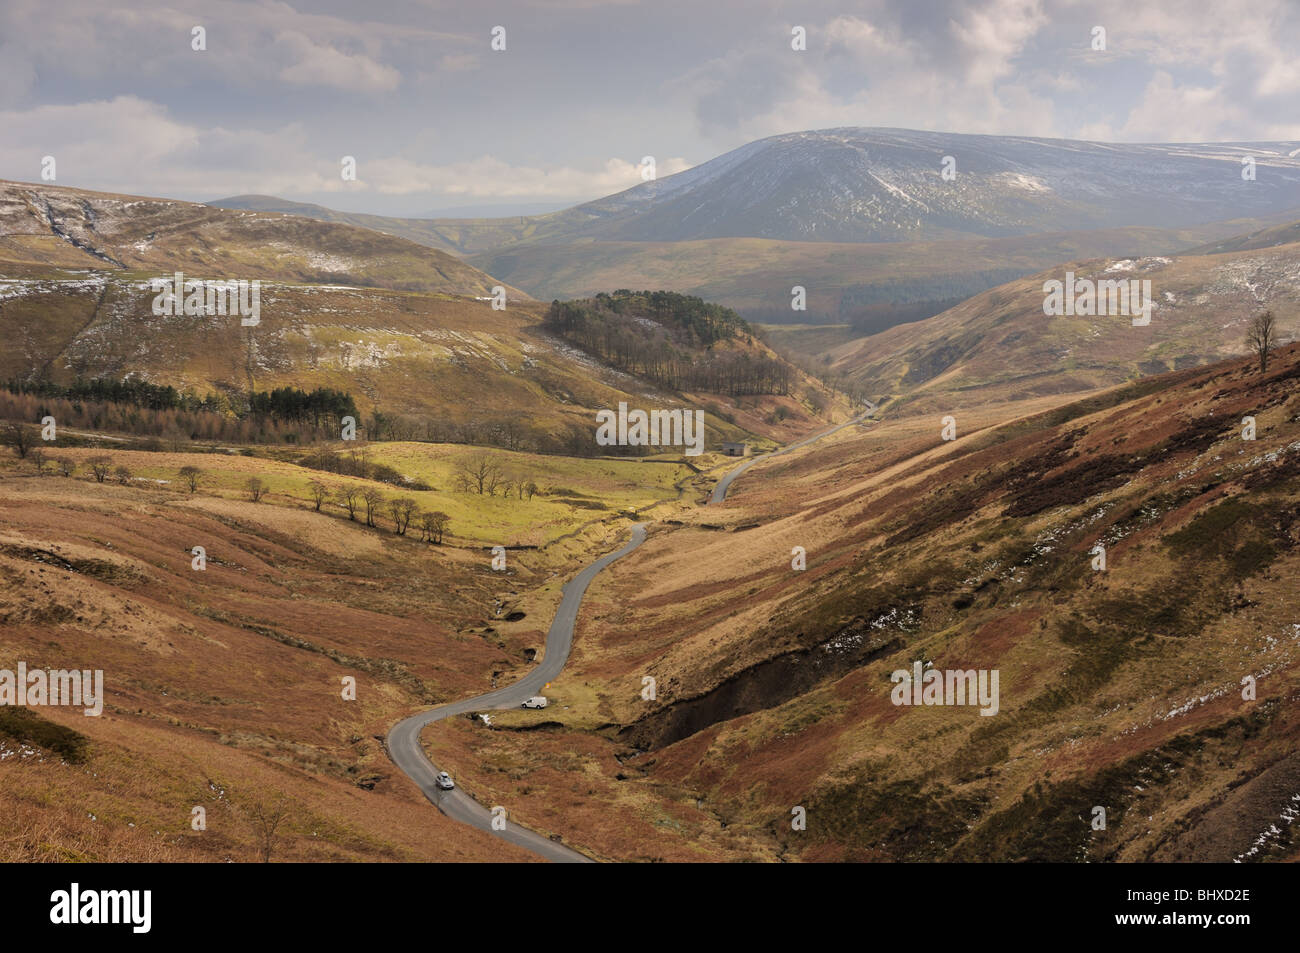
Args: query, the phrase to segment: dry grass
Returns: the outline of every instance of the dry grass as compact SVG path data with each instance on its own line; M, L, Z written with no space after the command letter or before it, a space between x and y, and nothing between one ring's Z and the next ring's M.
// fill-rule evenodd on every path
M577 843L622 859L1012 859L1233 860L1276 824L1261 856L1293 857L1297 839L1283 819L1300 725L1300 621L1293 592L1300 575L1300 406L1293 397L1300 347L1291 347L1265 382L1242 363L1163 380L1125 397L1057 411L1058 399L980 409L959 418L959 441L942 443L937 420L897 419L761 466L740 481L735 500L654 529L644 547L597 578L584 605L573 660L549 691L550 709L493 716L497 730L467 723L429 731L429 742L473 789ZM1001 711L990 719L971 707L898 708L891 703L889 673L919 658L944 668L999 669ZM618 728L698 697L703 722L638 754ZM1137 461L1119 482L1081 482L1070 475L1111 455ZM832 646L887 645L897 646L838 668ZM1029 517L1006 517L1002 510L1031 489L1049 504ZM807 670L764 679L764 663L800 651ZM1227 531L1208 516L1225 499L1249 504ZM1100 538L1108 543L1108 571L1092 572L1089 549ZM1094 804L1107 806L1110 829L1094 838L1088 825ZM1247 412L1258 418L1259 438L1243 443L1237 426ZM790 809L808 808L809 831L790 831ZM1258 702L1242 700L1240 678L1258 678ZM640 699L642 675L657 678L658 700ZM808 549L806 572L789 568L794 545ZM752 688L719 695L727 683ZM1222 809L1230 795L1241 816Z

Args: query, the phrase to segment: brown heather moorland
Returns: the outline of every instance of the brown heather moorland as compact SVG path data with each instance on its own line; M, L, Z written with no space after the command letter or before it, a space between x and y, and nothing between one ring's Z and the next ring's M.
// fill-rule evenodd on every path
M1243 354L1248 323L1265 308L1274 311L1281 342L1300 339L1300 243L1257 245L1249 237L1223 244L1223 252L1128 258L1098 258L1066 263L979 294L938 315L834 346L827 350L828 366L873 394L900 398L890 406L891 415L945 413L944 407L981 405L1055 394L1079 394L1168 371L1209 364ZM1149 281L1153 305L1149 326L1132 326L1130 316L1044 316L1044 282L1065 280L1067 272L1094 282L1130 280ZM1293 237L1292 229L1272 229L1260 234Z
M314 513L302 499L272 494L259 503L206 489L191 497L178 485L97 483L87 475L38 477L30 466L6 459L0 484L0 667L103 669L107 702L100 718L66 708L6 709L0 725L0 859L9 860L257 860L264 846L257 818L291 803L273 842L273 860L530 860L532 855L441 817L386 757L382 741L392 721L420 708L480 691L518 676L542 647L561 581L593 550L611 544L627 522L613 514L588 513L586 528L546 549L512 551L506 573L492 573L486 543L435 546L349 521L337 512ZM136 454L118 450L113 458L141 469L147 457L204 467L268 465L266 461L183 454ZM190 830L191 810L207 809L207 832ZM357 679L357 701L342 700L342 677ZM206 549L206 569L192 569L192 546Z
M551 688L546 712L493 713L491 726L463 718L428 728L425 743L477 795L509 807L512 817L603 855L630 860L1296 860L1300 844L1293 827L1300 765L1300 344L1277 351L1266 375L1243 359L1162 375L1074 400L1042 398L994 411L953 403L959 437L943 442L939 417L886 418L754 468L737 482L730 500L658 524L643 547L598 577L583 605L573 659ZM919 662L942 669L999 669L1001 705L992 717L971 706L903 707L891 703L891 672ZM807 549L807 571L790 568L795 545ZM657 699L642 700L643 676L657 679ZM796 806L807 810L807 831L790 829ZM1097 543L1106 547L1106 571L1091 567ZM1256 418L1257 439L1241 438L1246 416ZM1096 806L1106 809L1106 829L1091 828ZM1257 680L1255 700L1242 698L1247 675Z

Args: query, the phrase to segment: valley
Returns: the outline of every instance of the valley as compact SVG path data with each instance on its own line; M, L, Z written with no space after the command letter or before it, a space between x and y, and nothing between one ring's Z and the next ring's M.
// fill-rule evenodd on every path
M1164 862L1294 860L1300 564L1300 265L1294 224L1300 176L1287 144L1118 148L877 130L830 130L775 138L575 210L495 223L390 221L257 197L236 208L15 182L0 189L0 576L0 667L101 669L107 698L99 718L49 705L0 710L0 859L41 861ZM155 308L155 280L258 282L258 318ZM1051 288L1150 282L1150 323L1112 309L1051 308ZM941 141L959 143L971 184L950 196L924 162ZM1213 192L1245 150L1275 174L1258 193ZM1263 368L1246 340L1265 310L1276 317ZM808 312L788 314L793 284L806 285ZM779 215L772 201L804 200L807 216ZM1168 182L1151 179L1152 156L1168 164Z

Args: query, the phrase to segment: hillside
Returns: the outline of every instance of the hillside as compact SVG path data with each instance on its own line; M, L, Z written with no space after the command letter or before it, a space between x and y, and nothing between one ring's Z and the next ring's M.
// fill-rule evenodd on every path
M1186 254L1202 254L1211 255L1237 251L1257 250L1271 248L1294 243L1300 241L1300 222L1289 222L1257 230L1244 235L1235 236L1187 250Z
M675 501L692 472L684 466L640 461L583 461L492 450L489 459L511 478L536 480L536 496L454 490L453 470L482 451L460 446L397 443L368 446L363 456L435 485L418 490L241 454L134 451L119 444L73 446L66 435L42 451L75 468L66 477L4 452L0 471L0 667L95 667L104 671L105 711L97 718L64 708L0 708L0 861L252 861L266 846L261 817L292 803L272 842L274 860L403 861L529 860L530 855L440 816L390 763L382 743L389 722L428 704L469 693L527 670L541 648L560 585L588 551L620 532L626 510ZM435 547L415 525L399 537L389 510L381 504L372 527L350 518L334 492L349 485L450 514L450 530ZM94 480L92 464L102 454L128 474ZM313 509L310 479L322 479L332 493L323 508ZM505 571L488 568L493 544L512 548ZM267 493L254 503L244 490L248 478L261 479ZM189 826L195 806L206 810L206 832ZM357 680L355 702L340 695L344 677ZM182 477L186 466L200 469L197 492ZM202 547L205 563L196 567L193 547Z
M70 382L80 378L135 378L199 395L218 393L237 405L248 393L284 387L329 388L351 395L373 437L486 442L489 433L507 429L516 435L509 445L552 451L593 452L594 412L626 401L649 408L691 405L706 409L709 442L751 438L785 440L847 415L846 401L800 374L788 392L740 399L734 395L682 394L605 366L541 328L546 308L509 290L506 309L496 310L485 300L496 280L447 255L357 227L268 213L230 212L189 204L9 185L0 226L0 332L12 345L0 352L0 380ZM179 271L199 280L238 278L261 281L259 321L249 327L230 314L155 315L152 279Z
M422 704L471 690L511 661L490 633L489 608L509 589L487 572L471 549L433 548L274 497L257 504L217 493L215 483L192 497L180 488L176 467L196 462L208 475L223 464L203 455L171 454L162 483L142 476L125 485L95 483L84 469L72 478L38 476L6 455L0 470L0 667L102 668L107 703L98 718L64 708L0 710L0 859L7 861L256 861L265 843L258 817L292 804L272 843L275 861L447 861L491 857L524 861L531 856L441 817L392 767L381 744L389 720ZM206 832L191 829L193 807L206 810ZM356 701L341 698L343 677L356 678ZM113 459L147 471L135 455L118 451ZM195 572L191 550L204 547L207 567ZM262 464L244 472L267 474Z
M1282 341L1300 336L1300 243L1220 254L1075 261L992 289L927 320L907 324L835 347L829 352L831 368L861 383L870 392L904 397L894 412L945 413L984 404L1042 395L1088 391L1143 376L1215 361L1244 352L1248 320L1267 307L1274 312ZM1044 282L1064 279L1068 271L1088 281L1128 279L1150 280L1153 303L1150 326L1133 326L1130 317L1045 316Z
M863 242L788 241L757 238L724 238L668 242L589 241L563 244L525 243L468 256L469 263L525 288L538 299L584 297L618 288L655 287L697 295L735 309L752 322L859 323L862 334L930 316L980 292L1063 261L1106 256L1143 256L1172 254L1214 238L1237 234L1258 224L1239 220L1173 229L1127 227L955 241ZM792 287L806 288L806 311L792 310Z
M292 215L325 221L351 224L402 238L458 256L531 238L538 229L533 219L547 219L556 213L548 213L538 216L511 216L500 218L414 218L345 212L310 203L298 202L268 195L240 195L214 200L206 204L220 208Z
M86 191L72 188L0 181L0 269L11 275L56 268L167 274L178 270L195 277L273 280L303 283L335 283L468 296L487 296L499 281L451 256L415 243L362 228L278 214L230 211L193 203ZM513 288L513 298L527 297Z
M621 859L1101 861L1296 859L1294 794L1300 784L1300 623L1294 595L1300 560L1300 344L1278 352L1266 376L1245 360L1165 374L1073 404L1046 398L1007 413L957 410L957 440L942 441L939 418L890 419L751 470L729 501L666 524L594 585L571 667L551 688L555 712L505 714L490 727L461 720L427 736L436 760L456 765L467 782L514 806L515 817L547 816L569 843L599 844ZM981 716L979 706L899 706L891 672L927 668L1000 672L997 713ZM807 831L791 830L793 807L806 809ZM1244 416L1257 419L1257 440L1241 439ZM795 545L807 550L807 570L790 568ZM547 805L556 800L572 805L558 821ZM657 698L643 699L644 677L655 679ZM1098 806L1107 812L1104 831L1092 827ZM1097 543L1105 545L1105 569L1095 568ZM1255 680L1255 695L1242 698L1245 677Z

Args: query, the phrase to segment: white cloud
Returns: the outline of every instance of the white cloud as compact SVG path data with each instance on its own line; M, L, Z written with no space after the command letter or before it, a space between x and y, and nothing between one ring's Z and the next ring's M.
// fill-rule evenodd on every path
M366 186L384 194L408 194L426 192L477 199L534 197L559 200L597 197L630 188L642 182L639 164L618 158L610 158L594 171L569 167L544 168L514 165L489 155L468 161L445 165L424 164L400 158L378 159L368 162L359 177ZM663 177L690 168L691 164L679 157L656 161L656 175Z
M0 142L0 177L36 182L44 154L56 157L60 185L136 194L209 198L240 193L264 193L285 196L344 192L500 199L532 198L583 201L629 188L641 182L639 161L611 158L593 168L519 165L488 155L464 162L437 165L394 156L358 155L358 181L342 181L338 156L324 156L310 149L306 128L297 122L271 131L243 128L205 127L172 118L162 106L132 96L66 106L43 106L24 111L0 111L0 126L9 133ZM656 173L662 177L691 167L682 157L658 160Z
M281 32L277 38L278 44L289 52L296 61L279 71L279 78L296 85L317 85L364 92L384 92L396 89L402 80L398 70L379 63L365 55L345 53L331 46L317 43L297 32Z

